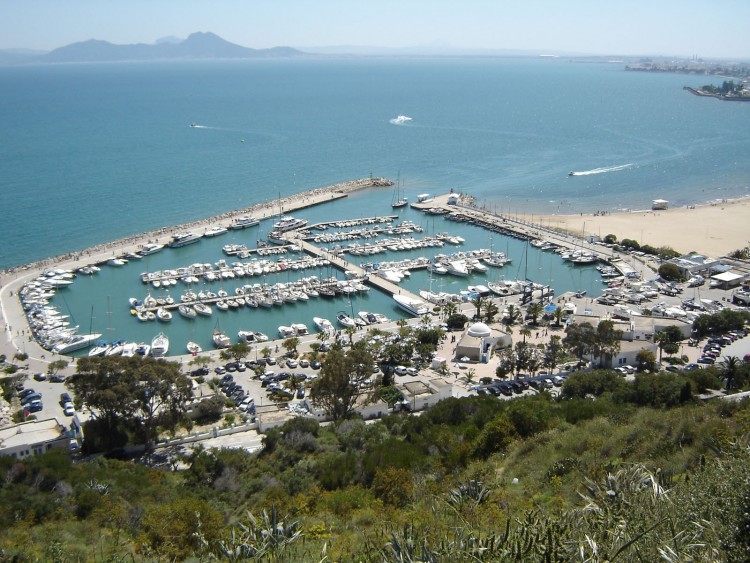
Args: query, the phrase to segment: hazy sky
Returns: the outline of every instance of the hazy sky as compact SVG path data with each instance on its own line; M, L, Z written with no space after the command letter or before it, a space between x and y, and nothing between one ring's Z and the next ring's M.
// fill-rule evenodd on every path
M470 48L524 49L541 52L558 51L600 54L698 55L705 57L750 58L750 0L310 0L0 0L0 48L29 48L49 50L70 43L95 38L117 43L152 43L158 38L171 35L183 38L194 31L211 31L230 41L247 47L356 45L363 46L405 47L433 44Z

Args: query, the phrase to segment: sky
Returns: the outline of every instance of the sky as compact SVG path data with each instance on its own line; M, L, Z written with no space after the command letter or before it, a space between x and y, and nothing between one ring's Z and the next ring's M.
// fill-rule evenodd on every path
M226 0L0 0L0 49L21 48L48 50L79 41L99 39L117 43L152 43L164 36L186 37L194 31L210 31L233 43L255 48L266 48L280 45L298 47L349 45L398 48L431 45L473 49L503 49L609 55L652 55L750 59L750 0L465 0Z

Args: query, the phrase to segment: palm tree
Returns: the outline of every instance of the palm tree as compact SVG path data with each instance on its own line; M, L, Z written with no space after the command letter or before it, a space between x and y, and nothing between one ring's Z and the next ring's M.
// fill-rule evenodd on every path
M353 337L355 333L356 335L356 328L354 327L345 327L344 332L348 335L349 339L350 346L353 346Z
M553 318L554 316L556 326L560 327L562 319L564 315L564 312L562 308L558 307L553 313Z
M491 300L486 300L484 306L484 314L485 318L488 323L492 323L494 321L494 317L499 313L499 309L497 305Z
M527 336L531 337L532 331L527 327L522 327L519 332L523 337L523 343L526 343L526 338Z
M735 379L739 373L740 359L736 356L724 356L722 364L722 373L726 380L726 391L729 392L732 388Z
M472 304L476 307L476 318L481 321L482 317L482 316L481 312L483 307L484 301L483 297L478 295L477 297L471 300Z
M510 327L520 320L521 320L522 315L521 311L514 305L512 304L507 306L507 312L503 319L503 323Z
M458 308L456 303L455 303L451 301L444 305L444 310L446 318L447 318L451 316L456 313Z
M663 352L665 345L672 341L667 332L658 330L653 336L653 340L655 344L657 344L659 351L659 361L661 364Z
M538 302L534 302L529 305L527 309L527 313L532 319L532 324L536 325L538 321L538 317L542 314L543 310L543 305Z

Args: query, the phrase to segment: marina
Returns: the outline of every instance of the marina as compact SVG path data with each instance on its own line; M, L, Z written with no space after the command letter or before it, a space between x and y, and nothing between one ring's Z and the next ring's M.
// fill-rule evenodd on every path
M212 350L237 341L230 334L261 334L280 335L278 327L307 326L322 331L314 319L338 319L340 328L365 326L367 318L399 319L426 314L450 301L465 303L484 292L502 299L526 295L526 283L511 280L537 279L535 298L549 298L554 292L537 289L559 284L559 272L554 275L551 248L575 250L577 243L536 244L540 232L463 206L457 222L456 205L448 205L446 196L416 198L423 202L400 209L399 215L346 217L347 207L362 205L324 192L325 214L343 218L315 222L315 213L299 218L293 205L284 205L282 218L271 216L246 229L229 229L219 237L196 236L202 231L223 229L235 222L233 216L206 223L203 229L183 225L172 230L180 238L193 239L192 244L166 248L176 235L170 233L115 254L123 263L116 265L102 259L76 269L90 268L89 275L76 276L73 268L44 276L33 288L35 303L27 303L36 319L46 307L52 311L35 334L38 344L50 351L62 350L68 341L75 349L65 351L74 355L87 355L94 343L123 341L143 353L160 333L165 337L157 342L157 353L182 356L188 350ZM560 290L595 291L599 271L578 265ZM377 195L377 187L370 183L371 190L351 190L345 195L366 200ZM499 224L513 233L513 237L485 227ZM220 338L215 332L218 319L226 329ZM528 269L530 259L534 273L520 271L522 261ZM385 260L372 261L373 254L381 254ZM248 210L240 210L239 217L250 217ZM445 213L423 213L440 207ZM386 259L395 254L404 256L396 260ZM63 314L71 319L63 322L58 320ZM445 246L462 247L447 252ZM322 332L332 332L326 324ZM505 252L492 249L505 246Z

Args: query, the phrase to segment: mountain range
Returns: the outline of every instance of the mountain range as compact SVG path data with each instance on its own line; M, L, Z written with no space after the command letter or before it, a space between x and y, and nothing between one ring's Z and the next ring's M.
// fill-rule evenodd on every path
M19 50L0 51L0 64L33 63L108 62L162 60L229 59L240 59L303 56L304 52L288 47L276 47L268 49L252 49L229 42L210 32L197 32L182 40L159 41L155 44L129 44L121 45L94 39L70 44L42 54L35 52L26 52Z

